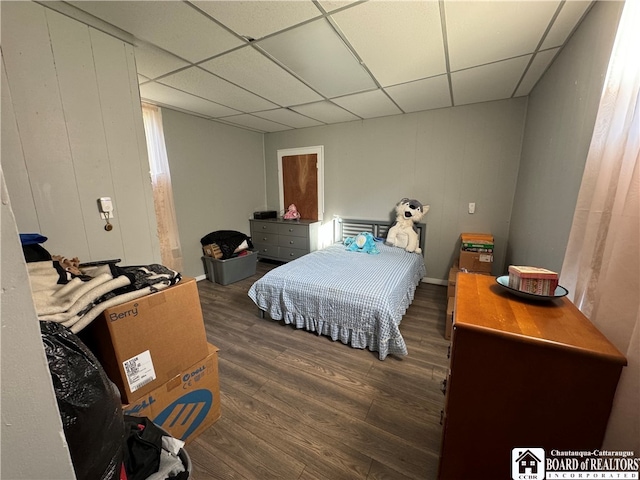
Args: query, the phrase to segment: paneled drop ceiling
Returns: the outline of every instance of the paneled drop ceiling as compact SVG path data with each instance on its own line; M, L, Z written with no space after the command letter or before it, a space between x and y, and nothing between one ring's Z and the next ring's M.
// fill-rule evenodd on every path
M273 132L510 98L528 95L588 11L592 2L576 0L490 1L430 0L380 0L356 1L308 0L272 1L268 0L207 1L75 1L64 4L65 13L88 20L90 24L134 43L141 97L146 101L259 132Z

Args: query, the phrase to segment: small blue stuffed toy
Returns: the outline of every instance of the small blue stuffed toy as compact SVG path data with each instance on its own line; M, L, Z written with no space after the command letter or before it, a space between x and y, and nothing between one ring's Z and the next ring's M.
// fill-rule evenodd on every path
M344 243L348 251L362 252L370 254L378 254L380 253L375 243L376 239L370 232L364 232L359 234L355 237L349 237L344 240Z

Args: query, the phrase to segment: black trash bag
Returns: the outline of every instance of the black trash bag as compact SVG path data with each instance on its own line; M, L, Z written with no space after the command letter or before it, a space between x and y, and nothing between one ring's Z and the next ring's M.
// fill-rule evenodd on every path
M227 259L233 257L236 249L246 240L249 250L254 248L250 237L240 232L231 230L219 230L210 233L201 238L200 242L202 246L213 244L217 244L222 253L221 259Z
M41 334L47 358L66 439L72 459L77 480L119 480L121 472L124 446L124 419L117 387L109 380L100 363L76 335L62 325L52 322L40 322Z

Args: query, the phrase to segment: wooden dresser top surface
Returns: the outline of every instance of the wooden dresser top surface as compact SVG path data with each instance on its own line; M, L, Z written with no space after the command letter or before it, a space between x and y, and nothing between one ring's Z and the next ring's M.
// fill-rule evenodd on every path
M456 285L455 328L486 329L500 335L518 336L521 341L530 342L544 342L562 348L581 350L589 354L605 357L614 362L626 365L626 358L578 309L572 302L565 297L548 301L539 302L524 299L513 295L497 285L495 277L468 273L459 273Z

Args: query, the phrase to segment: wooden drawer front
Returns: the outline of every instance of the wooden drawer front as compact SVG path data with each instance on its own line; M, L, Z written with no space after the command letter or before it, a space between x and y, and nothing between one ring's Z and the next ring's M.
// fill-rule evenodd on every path
M284 261L288 261L293 260L302 256L308 253L308 250L298 249L292 248L280 247L279 252L280 250L280 256L279 254L280 259Z
M281 235L283 236L279 236L279 244L281 247L285 247L305 250L306 254L309 252L308 243L308 239L304 237L287 236Z
M262 233L268 233L277 234L279 231L279 224L272 222L262 222L252 221L251 224L252 235L259 235Z
M259 256L266 256L274 258L278 258L280 253L280 249L277 245L273 245L260 243L254 243L254 247L256 250Z
M269 245L278 245L279 241L278 235L264 232L259 232L255 235L252 235L252 241L254 245L258 244Z
M309 229L308 225L296 224L278 224L279 229L278 233L281 235L290 236L304 237L308 237L308 233Z

